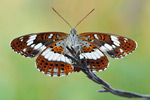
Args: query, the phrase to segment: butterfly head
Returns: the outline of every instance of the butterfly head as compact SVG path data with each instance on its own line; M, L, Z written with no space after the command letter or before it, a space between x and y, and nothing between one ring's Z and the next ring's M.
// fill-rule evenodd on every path
M76 35L77 33L77 32L73 27L72 30L70 32L71 35Z
M73 27L72 30L70 31L69 38L72 40L70 41L75 41L78 37L77 32Z

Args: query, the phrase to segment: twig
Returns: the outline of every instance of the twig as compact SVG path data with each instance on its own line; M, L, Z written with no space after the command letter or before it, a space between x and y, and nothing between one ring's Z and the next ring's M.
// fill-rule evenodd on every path
M78 69L79 67L81 71L87 75L87 77L96 83L100 85L103 85L101 86L105 89L104 90L100 90L97 92L109 92L115 95L123 97L132 98L147 98L145 99L150 100L150 95L143 95L130 92L123 91L119 90L116 90L112 88L111 87L109 84L104 81L99 77L88 69L87 66L87 61L84 57L84 61L85 62L81 63L81 60L79 56L79 52L76 52L73 47L67 47L67 48L70 52L72 56L71 56L67 54L64 55L71 59L74 63L74 66L78 67Z

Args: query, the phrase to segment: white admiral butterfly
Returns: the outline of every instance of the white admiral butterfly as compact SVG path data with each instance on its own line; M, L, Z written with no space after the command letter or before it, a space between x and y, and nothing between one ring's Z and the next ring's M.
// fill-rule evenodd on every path
M36 60L36 65L38 69L48 75L53 76L60 76L67 75L72 72L74 71L79 72L81 68L74 67L72 64L72 60L65 56L65 54L69 54L71 55L69 51L66 48L66 46L71 46L76 50L80 52L80 59L83 60L84 56L87 60L88 68L92 71L101 71L105 70L108 66L109 61L108 60L106 56L107 55L108 55L113 58L121 58L133 52L137 46L136 42L134 40L121 36L112 34L100 33L90 32L86 33L82 33L78 35L75 29L77 27L73 28L72 28L70 24L53 8L52 8L72 29L69 34L68 34L61 32L47 32L31 34L19 37L11 41L11 46L14 51L26 57L28 57L32 58L38 56ZM90 14L94 9L90 12L90 13L85 16L76 26Z

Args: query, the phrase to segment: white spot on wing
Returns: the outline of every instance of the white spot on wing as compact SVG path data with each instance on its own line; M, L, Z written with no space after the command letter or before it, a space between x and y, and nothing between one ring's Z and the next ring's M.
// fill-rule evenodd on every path
M97 57L95 58L101 58L101 56L95 52L91 53Z
M36 45L34 44L32 44L31 47L32 48Z
M92 59L92 56L91 58L90 53L84 53L84 54L87 58L88 59Z
M114 48L116 48L116 46L114 45L111 46Z
M57 59L60 55L61 54L55 53L54 54L53 61L57 61Z
M107 49L112 50L113 49L109 44L105 43L104 45Z
M66 62L69 64L71 64L68 58L66 56L65 58Z
M106 47L102 46L101 45L100 50L102 50L104 52L108 51L108 49Z
M105 55L101 52L101 51L97 49L96 51L97 55L98 53L101 57Z
M34 48L35 49L37 49L41 47L42 45L42 43L38 43Z
M33 35L28 38L36 38L37 35Z
M119 44L121 43L117 40L113 41Z
M124 52L121 48L120 51L120 52Z
M27 43L27 46L31 45L33 42L34 41L31 41Z
M92 36L88 35L88 39L89 38Z
M39 50L42 51L47 47L44 45L40 47Z
M62 62L65 62L65 58L64 55L61 55L61 58L60 58Z
M55 71L53 74L53 77L57 77L57 73Z
M79 55L81 60L82 59L85 57L81 54Z
M57 59L57 61L60 61L61 54Z
M116 46L120 46L120 43L117 37L112 35L111 34L111 39Z
M28 49L26 48L24 48L23 51L24 52Z
M102 57L103 56L104 56L102 52L97 49L96 48L93 52L89 53L83 53L79 55L81 60L82 59L85 57L87 59L94 59L95 60Z
M32 39L28 38L30 39L25 43L28 43L32 41L34 41L35 38L30 38Z
M53 72L57 73L59 71L57 70L59 69L55 68L54 67Z
M127 42L129 40L127 38L123 38L125 39L124 42Z
M48 59L52 52L48 52L44 57L46 59Z
M98 34L94 34L94 37L97 39L99 39L97 35Z
M128 54L124 52L125 57L127 54L128 56Z
M82 53L83 57L85 57L87 60L88 57L84 54L86 53Z
M49 57L48 56L48 61L52 61L54 54L52 51Z
M35 40L37 35L34 35L30 36L27 42L27 43Z
M49 68L49 74L51 72L51 68Z
M63 73L62 72L60 77L63 76L67 76Z
M94 54L94 52L91 52L90 54L92 58L92 59L96 60L97 58Z
M112 42L117 46L120 46L120 43L116 42Z
M40 55L45 56L45 54L46 54L51 51L48 50L50 49L47 49Z
M49 34L51 35L47 38L51 38L53 35L54 34Z
M115 36L111 35L111 37L112 41L117 40L119 39Z
M23 39L23 37L18 38L21 39Z

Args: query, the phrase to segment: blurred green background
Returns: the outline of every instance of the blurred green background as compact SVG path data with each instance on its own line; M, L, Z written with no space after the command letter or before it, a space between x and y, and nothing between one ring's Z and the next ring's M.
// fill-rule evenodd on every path
M150 94L150 0L1 0L0 5L0 48L1 46L0 53L1 53L0 58L0 100L101 100L128 100L128 98L124 98L118 97L109 93L99 93L95 91L102 89L100 86L94 83L85 76L82 72L78 73L74 73L70 75L63 77L50 77L43 74L38 71L35 67L35 62L36 58L32 59L26 58L19 55L12 51L9 45L10 41L15 38L25 34L43 32L53 31L57 31L69 33L70 27L60 18L52 11L51 7L53 7L73 26L85 16L91 9L96 8L94 12L85 20L80 24L77 28L78 33L89 32L98 32L113 33L119 35L125 36L133 39L137 41L138 47L133 54L129 55L122 59L115 59L109 58L110 62L109 68L102 72L97 72L96 74L111 85L113 88L118 89L144 94Z

